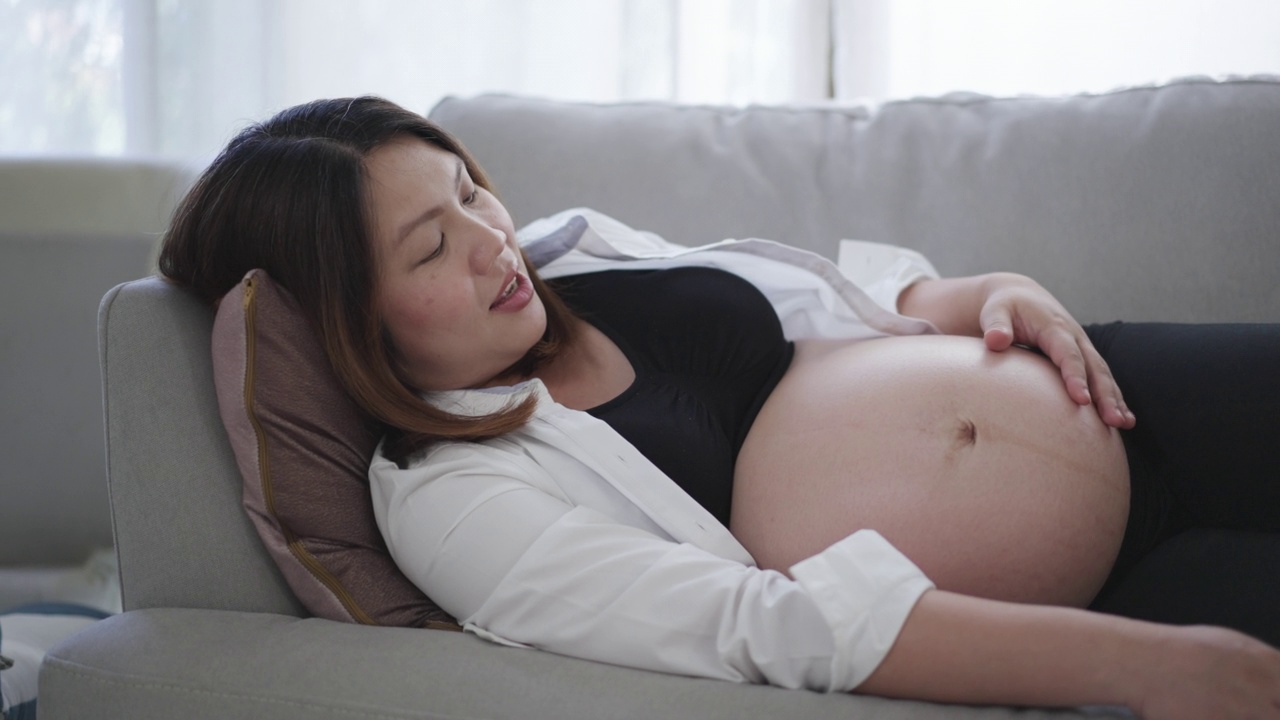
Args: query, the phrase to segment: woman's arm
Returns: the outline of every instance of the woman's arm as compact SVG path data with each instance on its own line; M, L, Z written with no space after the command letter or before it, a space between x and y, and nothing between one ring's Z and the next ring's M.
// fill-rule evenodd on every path
M1059 367L1069 396L1082 406L1094 402L1103 421L1117 428L1131 428L1136 423L1106 363L1091 343L1083 329L1051 294L1031 278L1013 273L993 273L968 277L922 280L906 288L897 299L900 314L929 320L944 333L982 337L990 350L1002 351L1016 343L1039 348Z
M818 689L851 689L879 695L953 702L1045 705L1126 704L1150 718L1272 716L1237 712L1233 701L1264 708L1280 699L1280 653L1231 631L1154 625L1072 609L996 602L927 589L909 568L901 568L887 552L888 543L865 530L792 567L795 579L721 558L688 544L665 540L584 507L573 507L516 479L487 475L473 457L444 458L437 452L432 467L457 461L459 467L423 487L413 487L414 470L374 469L374 494L389 547L406 575L469 627L551 651L615 664L690 675Z
M1166 626L1069 608L996 602L935 590L922 595L884 661L858 689L862 693L947 702L1036 705L1125 705L1147 720L1162 718L1280 718L1280 651L1234 631L1219 628Z
M809 559L810 571L804 581L741 563L626 523L568 499L548 472L558 466L569 486L584 469L565 464L543 468L528 461L521 452L458 443L438 445L422 464L403 470L376 456L370 474L375 511L390 552L403 573L467 628L483 630L490 639L504 639L575 657L671 673L830 691L851 691L876 668L919 595L933 586L919 570L874 531L854 533ZM626 505L610 504L607 485L601 491L603 510L627 513Z

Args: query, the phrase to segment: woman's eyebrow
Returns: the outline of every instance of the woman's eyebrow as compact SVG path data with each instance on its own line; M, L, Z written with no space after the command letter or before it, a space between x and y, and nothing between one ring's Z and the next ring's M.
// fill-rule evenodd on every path
M399 246L411 232L414 228L439 216L444 210L443 203L427 210L418 216L408 221L396 234L393 246ZM455 167L454 190L455 195L460 186L463 168L463 164L460 158L455 158Z

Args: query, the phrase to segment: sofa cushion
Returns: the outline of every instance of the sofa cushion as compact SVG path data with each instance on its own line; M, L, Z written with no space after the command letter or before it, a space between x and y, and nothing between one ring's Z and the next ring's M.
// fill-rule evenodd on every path
M1053 709L961 706L842 693L822 693L684 677L631 669L543 652L520 651L487 642L471 634L364 627L274 614L158 608L128 612L96 623L48 653L41 673L42 711L60 719L126 716L132 720L221 720L232 717L284 720L491 720L502 717L529 720L648 720L654 718L695 718L699 720L870 718L889 720L1134 720L1122 709Z
M455 622L402 574L389 555L373 514L366 473L380 434L380 426L348 397L332 370L321 344L292 296L260 270L253 270L222 299L214 322L212 350L219 409L243 479L243 504L267 549L301 603L314 615L334 620L379 625L457 628Z

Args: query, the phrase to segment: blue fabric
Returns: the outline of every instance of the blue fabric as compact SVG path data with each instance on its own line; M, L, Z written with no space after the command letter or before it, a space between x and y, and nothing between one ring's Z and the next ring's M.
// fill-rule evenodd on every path
M34 720L37 716L36 712L37 700L32 700L16 705L9 709L5 716L5 720Z

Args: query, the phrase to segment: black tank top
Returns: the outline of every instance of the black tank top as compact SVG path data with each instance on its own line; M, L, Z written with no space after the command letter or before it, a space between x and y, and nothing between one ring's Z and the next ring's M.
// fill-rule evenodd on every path
M686 267L663 270L616 270L566 277L550 281L569 307L608 336L630 361L637 379L620 396L587 411L610 425L727 527L729 520L735 460L752 422L791 361L794 345L786 340L773 307L756 287L734 274L710 268Z

